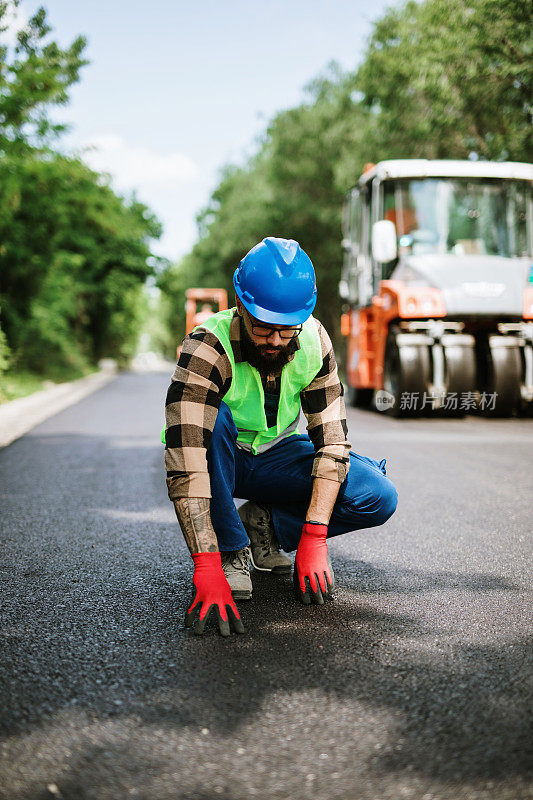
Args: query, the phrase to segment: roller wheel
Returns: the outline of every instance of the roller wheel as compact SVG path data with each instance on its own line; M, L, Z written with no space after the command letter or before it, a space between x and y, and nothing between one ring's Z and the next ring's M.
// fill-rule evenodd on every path
M348 386L346 397L348 404L351 406L359 408L371 408L374 393L374 389L358 389L352 386Z
M486 384L483 390L489 395L496 393L496 399L494 408L490 407L486 409L484 413L494 416L510 416L520 403L520 389L522 368L519 343L514 337L491 335L488 339L486 370Z
M384 370L384 389L394 397L394 404L384 409L377 409L391 416L397 417L406 416L419 416L423 395L428 392L428 388L430 377L430 357L428 345L416 343L413 336L413 344L409 343L409 335L401 334L401 341L397 337L397 332L392 329L387 339L385 351ZM402 397L403 393L414 394L418 399L415 407L402 407Z
M446 408L440 409L439 413L444 416L464 416L466 410L461 408L461 393L472 392L476 389L476 361L473 337L466 337L453 335L443 337L446 394L457 394L457 409Z

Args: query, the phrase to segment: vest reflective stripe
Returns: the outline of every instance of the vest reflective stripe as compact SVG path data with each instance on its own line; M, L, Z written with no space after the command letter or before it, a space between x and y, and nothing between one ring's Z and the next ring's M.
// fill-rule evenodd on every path
M295 421L285 429L280 435L269 441L256 445L254 454L259 454L264 452L272 447L284 439L294 434L299 434L298 424L299 422L299 414ZM238 447L249 452L253 452L252 444L238 440L237 445Z
M233 317L234 309L228 309L217 313L204 322L201 327L209 329L221 342L231 363L232 371L232 380L231 385L223 400L230 408L238 433L237 441L245 448L255 454L264 450L283 437L285 432L289 435L297 433L297 421L301 410L300 392L309 385L322 366L322 352L320 338L315 320L312 316L305 322L299 337L300 348L295 352L293 359L282 369L280 399L276 426L268 428L264 407L264 393L259 372L247 362L235 362L229 335L230 324Z

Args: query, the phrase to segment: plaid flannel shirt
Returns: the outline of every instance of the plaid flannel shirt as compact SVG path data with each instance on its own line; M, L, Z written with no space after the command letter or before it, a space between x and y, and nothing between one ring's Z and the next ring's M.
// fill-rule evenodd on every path
M185 338L166 398L166 440L165 459L168 493L171 500L187 497L211 497L210 482L207 466L206 454L220 405L231 384L232 374L231 363L219 339L209 330L199 328ZM336 361L330 338L320 322L315 320L319 331L323 359L321 368L310 384L300 393L302 409L307 419L307 430L316 452L312 472L313 477L321 477L339 482L344 480L348 472L350 444L347 440L346 416L342 385L338 378ZM229 335L236 364L243 361L240 337L240 318L236 311L231 321ZM281 374L262 378L265 391L279 393ZM295 351L301 345L296 340Z

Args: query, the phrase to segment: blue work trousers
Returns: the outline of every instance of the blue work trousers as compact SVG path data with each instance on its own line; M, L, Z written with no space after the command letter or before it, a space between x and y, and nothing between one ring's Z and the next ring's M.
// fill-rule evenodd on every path
M249 545L249 540L236 509L233 497L252 500L271 506L274 527L278 541L284 551L289 552L297 548L312 492L312 469L315 452L308 435L293 434L257 456L236 446L237 432L229 407L222 401L207 454L212 496L211 517L221 551L235 551ZM328 538L352 531L382 525L395 511L397 504L397 492L392 482L386 476L385 459L379 462L350 451L350 467L347 477L341 485L329 525Z

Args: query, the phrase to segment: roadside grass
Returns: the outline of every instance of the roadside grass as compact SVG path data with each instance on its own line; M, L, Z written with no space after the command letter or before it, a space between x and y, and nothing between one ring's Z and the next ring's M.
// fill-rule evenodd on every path
M45 378L30 372L6 372L0 376L0 404L34 393L44 388Z
M80 370L80 369L68 371L63 369L60 371L55 371L50 375L44 375L25 370L8 370L0 375L0 405L48 388L53 385L75 380L96 371L96 367L92 369Z

